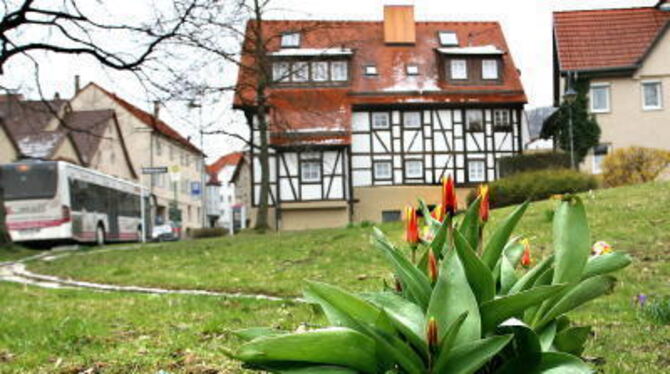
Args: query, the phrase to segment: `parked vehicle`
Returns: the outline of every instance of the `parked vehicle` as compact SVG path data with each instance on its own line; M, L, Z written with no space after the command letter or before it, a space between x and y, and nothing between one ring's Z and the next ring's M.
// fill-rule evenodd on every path
M136 241L140 239L142 229L141 216L140 185L133 183L63 161L30 161L0 165L0 184L4 191L4 196L7 213L7 223L12 239L17 242L34 241L74 241L101 245L107 242Z
M180 239L180 228L177 224L172 221L169 221L163 224L154 226L152 233L152 239L155 241L176 241Z

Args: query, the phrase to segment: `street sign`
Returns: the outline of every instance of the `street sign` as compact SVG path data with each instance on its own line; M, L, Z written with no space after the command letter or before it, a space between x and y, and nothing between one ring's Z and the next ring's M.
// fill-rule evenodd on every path
M191 195L194 196L200 196L201 192L201 183L199 182L191 182Z
M164 174L168 172L168 168L166 167L143 167L142 170L142 174Z

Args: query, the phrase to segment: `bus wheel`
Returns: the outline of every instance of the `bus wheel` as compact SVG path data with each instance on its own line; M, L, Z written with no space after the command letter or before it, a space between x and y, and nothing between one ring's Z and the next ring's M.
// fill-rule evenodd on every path
M104 229L102 225L98 225L96 232L95 239L96 237L96 245L101 246L103 246L105 243L105 233Z

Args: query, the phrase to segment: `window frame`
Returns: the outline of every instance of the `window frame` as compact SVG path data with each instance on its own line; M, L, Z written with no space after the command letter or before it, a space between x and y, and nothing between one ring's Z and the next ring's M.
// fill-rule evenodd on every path
M300 160L300 179L301 183L321 183L323 174L322 165L321 160L310 159ZM305 172L307 171L310 172L306 166L309 165L315 165L317 168L317 176L306 176Z
M291 81L291 63L288 61L275 61L272 65L272 81L278 83L285 83ZM281 69L281 66L285 66L284 70L280 77L277 77L278 73Z
M641 82L642 104L642 109L645 111L655 111L663 109L663 89L661 80L645 80ZM656 86L656 90L658 102L657 105L647 105L645 86L649 86L647 85L652 85Z
M422 126L422 112L420 111L406 111L402 112L402 128L405 129L420 129ZM413 114L412 115L416 114L418 119L417 125L411 125L413 126L408 125L408 121L405 119L407 119L409 114Z
M492 126L494 132L508 132L512 131L513 127L512 121L512 117L510 109L493 109L492 114ZM506 115L500 117L506 117L506 120L504 124L499 124L497 120L496 114L503 113Z
M405 69L406 75L411 76L415 76L419 75L419 68L418 64L412 63L408 63L410 64L406 64Z
M291 82L299 83L303 83L310 82L310 63L307 61L296 61L291 64L290 70Z
M482 59L481 62L481 68L482 80L496 80L500 79L500 73L499 64L497 59L493 59L489 58L487 59ZM495 72L495 76L487 76L486 73L486 69L488 63L490 67L494 67Z
M392 181L393 179L393 164L391 160L377 160L373 161L372 169L373 175L373 180L377 181ZM382 176L378 176L377 171L378 173L378 168L377 170L378 165L383 165L388 165L388 168L389 172L388 177Z
M472 159L467 162L468 166L467 171L468 178L468 182L472 183L476 183L485 182L486 180L486 163L485 159ZM480 179L474 179L472 176L472 171L471 167L474 165L483 165L482 172L482 178Z
M449 75L451 80L467 81L469 76L468 65L468 61L467 59L459 58L454 58L449 60L449 69L450 75ZM454 72L455 72L455 63L462 63L463 73L464 71L464 77L456 76Z
M280 43L281 48L299 48L301 41L301 36L299 32L289 31L290 32L285 32L281 34L281 38Z
M481 109L466 109L465 112L465 131L468 132L484 132L486 127L485 120L485 115L483 110ZM481 115L480 120L480 125L479 129L474 129L476 130L471 129L470 122L469 113L475 113L475 112L480 114Z
M326 82L330 81L330 66L329 61L312 61L310 64L310 80L313 82ZM325 78L323 79L317 79L316 76L316 71L319 69L315 68L319 65L324 65L325 67Z
M349 65L348 61L342 60L336 60L330 62L330 81L333 82L347 82L349 79ZM344 71L344 79L336 79L335 68L336 65L339 65L343 67Z
M444 47L455 46L459 46L458 34L454 31L446 30L441 30L443 31L438 31L438 41L440 45L440 46ZM453 42L451 43L446 42L444 38L443 39L443 35L445 36L448 34L453 36Z
M390 116L389 112L372 112L371 115L371 128L374 130L385 130L390 129L391 125L390 124ZM382 127L376 125L375 118L379 117L382 116L386 118L386 126Z
M363 71L365 76L377 76L378 74L378 70L376 65L374 64L367 64L363 66ZM368 70L371 69L373 70Z
M404 161L404 175L406 179L423 179L424 177L425 170L424 169L424 164L423 160L417 159L408 159ZM419 165L419 173L415 175L413 175L409 173L410 169L408 165L412 163L415 163Z
M608 83L597 83L595 84L591 84L589 88L589 109L591 113L611 113L611 85ZM596 101L594 99L594 91L599 89L603 89L606 94L606 108L595 108L594 105Z

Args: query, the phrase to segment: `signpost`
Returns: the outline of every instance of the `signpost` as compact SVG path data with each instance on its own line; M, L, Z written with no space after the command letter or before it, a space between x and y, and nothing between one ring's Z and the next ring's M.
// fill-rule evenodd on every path
M141 239L142 243L146 243L146 223L145 210L144 191L144 187L142 175L164 174L168 173L168 167L143 167L140 179L141 190L140 194L141 222L142 220L141 231Z

